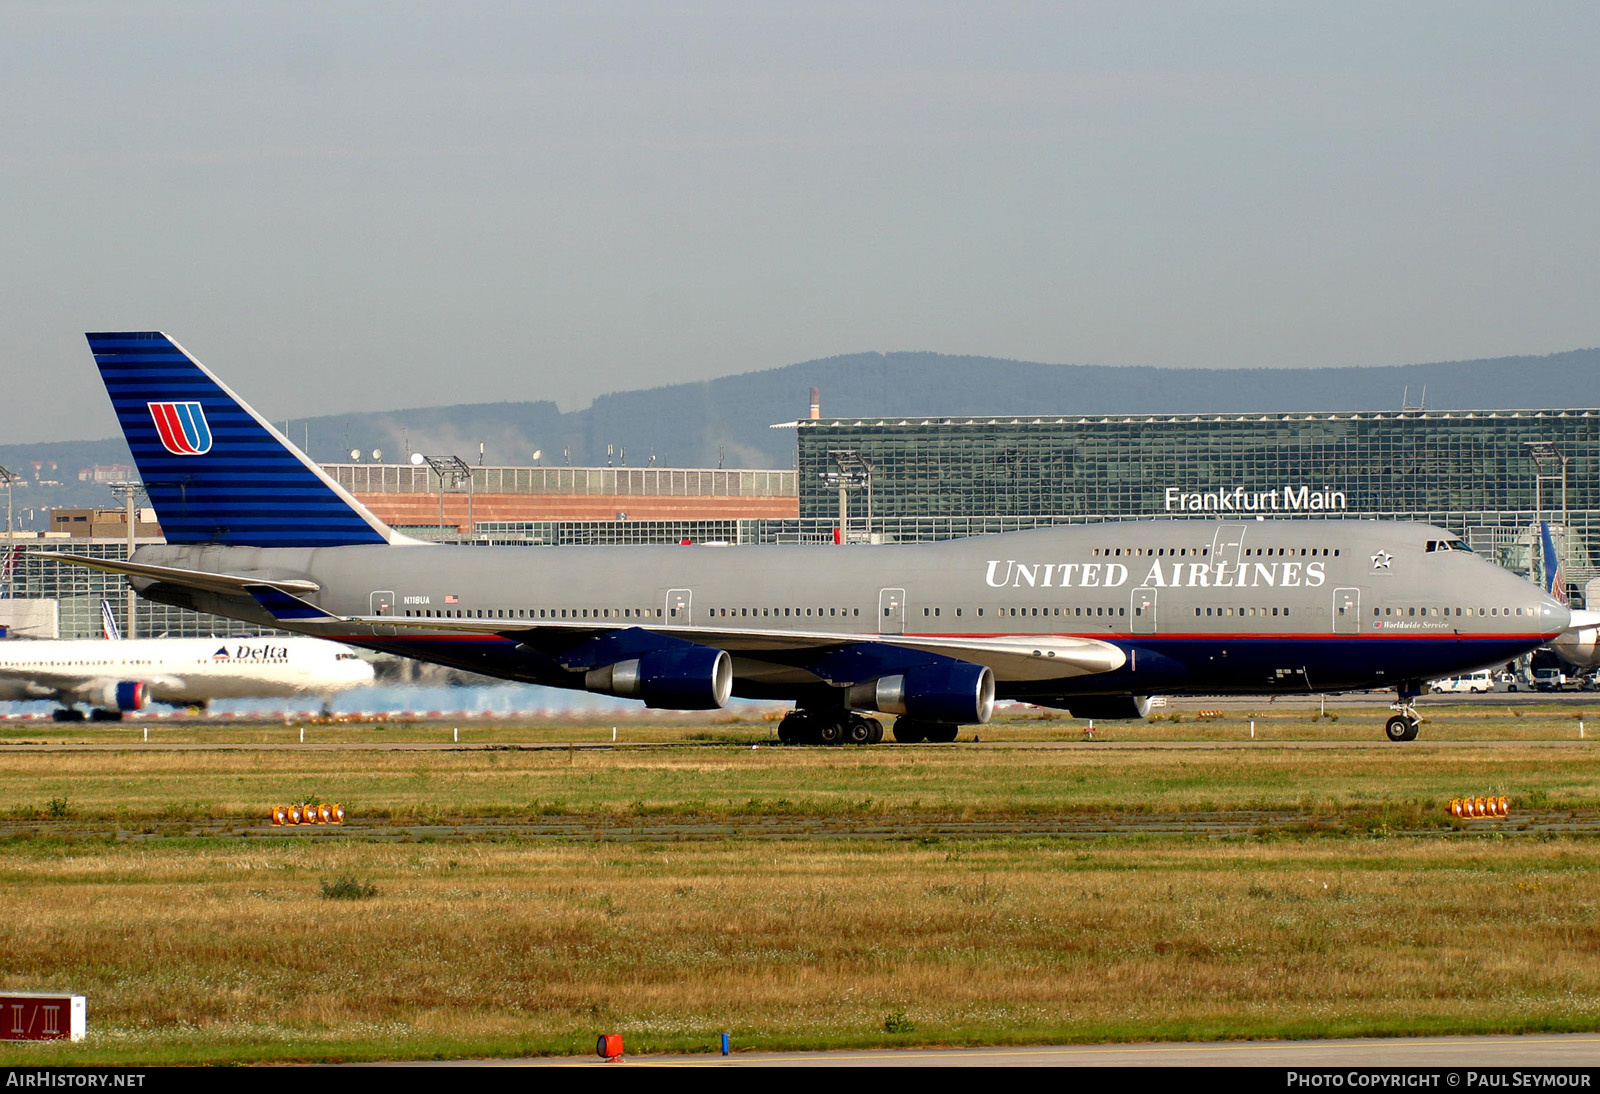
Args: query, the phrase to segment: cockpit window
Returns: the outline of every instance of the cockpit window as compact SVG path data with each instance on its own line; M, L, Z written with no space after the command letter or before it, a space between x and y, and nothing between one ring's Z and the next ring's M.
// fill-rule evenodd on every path
M1448 540L1433 540L1427 541L1426 548L1427 552L1457 551L1471 553L1470 549L1461 539L1450 539Z

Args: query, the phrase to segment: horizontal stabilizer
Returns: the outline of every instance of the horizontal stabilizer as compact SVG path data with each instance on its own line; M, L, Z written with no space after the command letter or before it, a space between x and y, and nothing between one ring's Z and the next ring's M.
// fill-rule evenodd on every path
M321 591L317 582L294 578L277 578L261 575L240 575L219 573L46 551L30 551L29 556L122 575L131 579L141 579L226 595L251 595L251 586L266 586L291 595L303 595Z

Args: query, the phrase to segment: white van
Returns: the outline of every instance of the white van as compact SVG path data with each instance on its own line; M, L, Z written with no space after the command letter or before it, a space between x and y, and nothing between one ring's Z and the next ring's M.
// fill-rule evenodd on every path
M1481 670L1455 677L1433 681L1431 687L1434 692L1453 693L1469 693L1478 694L1496 691L1496 683L1493 672L1489 670Z

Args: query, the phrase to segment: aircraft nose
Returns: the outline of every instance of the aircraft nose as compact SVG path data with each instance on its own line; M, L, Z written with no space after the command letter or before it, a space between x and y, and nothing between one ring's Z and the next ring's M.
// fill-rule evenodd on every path
M1572 624L1570 608L1548 595L1541 597L1539 607L1539 630L1541 634L1552 635L1566 631Z

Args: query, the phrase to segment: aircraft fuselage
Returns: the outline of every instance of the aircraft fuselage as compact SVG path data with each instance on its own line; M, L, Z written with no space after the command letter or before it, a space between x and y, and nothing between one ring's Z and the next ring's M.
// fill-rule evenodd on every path
M1390 687L1505 662L1562 632L1567 611L1537 587L1465 550L1453 534L1427 525L1345 520L1235 521L1173 520L1078 525L933 543L876 546L510 547L367 545L321 548L147 547L134 559L168 566L310 579L322 590L306 599L328 613L368 621L309 633L503 677L566 687L584 686L560 653L589 627L841 634L888 645L923 635L971 639L1070 636L1098 640L1124 651L1125 663L1109 672L1051 674L1048 664L993 663L998 697L1043 700L1086 695L1307 693ZM803 699L825 684L803 657L734 645L734 695ZM220 614L293 628L247 599L136 581L146 595ZM427 631L427 620L505 620L514 637Z

